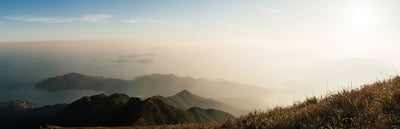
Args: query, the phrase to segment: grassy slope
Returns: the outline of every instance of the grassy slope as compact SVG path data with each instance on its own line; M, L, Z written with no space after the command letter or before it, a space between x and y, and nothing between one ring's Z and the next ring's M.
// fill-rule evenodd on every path
M238 118L221 121L220 122L204 123L186 124L162 126L153 126L131 127L129 128L270 128L274 129L287 128L390 128L394 125L400 125L400 77L395 77L385 81L380 81L370 85L365 85L358 89L350 90L344 90L340 91L336 94L330 95L321 99L315 97L309 98L304 102L295 104L289 107L277 107L263 113L250 113L249 115Z
M186 90L183 90L183 91L173 96L167 97L162 97L162 99L168 103L177 107L185 110L189 109L193 107L198 107L208 109L215 109L224 111L236 115L234 116L239 116L245 113L246 113L246 111L241 109L236 108L221 102L217 101L213 99L208 98L204 98L200 96L193 94L190 92Z
M293 106L284 108L278 107L264 113L252 114L239 118L225 121L206 124L178 125L174 125L181 127L201 127L230 128L234 127L249 128L273 128L277 129L282 128L390 128L391 126L400 124L400 76L386 81L382 81L369 85L364 85L361 89L345 90L340 91L336 94L331 95L321 99L315 97L309 98L304 102L295 104Z

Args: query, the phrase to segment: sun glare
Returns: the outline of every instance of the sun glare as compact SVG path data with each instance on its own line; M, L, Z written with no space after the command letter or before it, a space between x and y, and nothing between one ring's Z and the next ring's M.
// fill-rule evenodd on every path
M360 7L356 8L351 12L353 26L356 26L354 27L365 29L373 25L375 20L375 13L372 8Z

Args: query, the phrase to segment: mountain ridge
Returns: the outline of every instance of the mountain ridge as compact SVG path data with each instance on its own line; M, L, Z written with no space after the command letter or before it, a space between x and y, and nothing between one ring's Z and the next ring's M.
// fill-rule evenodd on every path
M86 126L90 127L101 126L127 126L158 125L173 124L184 123L207 122L219 121L225 119L234 118L234 116L228 113L214 109L205 109L197 107L193 107L189 109L182 109L166 102L162 96L155 96L142 100L136 97L129 97L127 94L117 93L109 95L104 93L90 96L84 96L69 104L60 104L17 110L10 112L8 109L0 120L0 128L31 128L35 126L46 124L58 125L67 127L80 126ZM2 114L1 110L6 108L0 108L0 114Z
M141 98L130 97L123 94L114 94L110 95L102 94L91 96L86 96L72 103L66 107L62 114L56 121L60 122L54 124L65 126L121 126L144 125L152 125L175 124L187 122L189 123L198 122L208 122L226 119L229 118L233 118L233 116L222 111L211 109L213 110L198 108L199 112L194 112L190 110L183 110L172 105L164 101L161 96L154 96L141 101ZM205 116L203 117L196 117L198 116Z
M239 116L244 114L248 111L242 109L236 108L222 102L209 98L205 98L198 95L192 93L188 90L182 90L182 91L172 96L166 97L162 97L163 100L170 104L185 110L189 109L193 107L198 107L208 109L216 109L228 112L235 115L235 116Z
M227 81L208 80L208 79L188 77L182 77L172 74L162 74L156 73L138 76L131 80L126 80L111 78L107 78L100 76L91 76L75 73L70 73L63 75L54 77L43 80L35 85L37 89L56 92L58 91L75 90L93 90L108 93L125 93L131 96L140 96L141 98L145 98L157 95L166 96L172 96L183 90L189 90L201 96L205 96L222 101L227 104L242 109L250 110L254 107L258 107L263 106L261 98L271 92L266 89L252 85ZM221 94L220 91L224 91L224 94ZM239 104L241 103L248 103L246 104ZM112 82L118 82L115 84Z

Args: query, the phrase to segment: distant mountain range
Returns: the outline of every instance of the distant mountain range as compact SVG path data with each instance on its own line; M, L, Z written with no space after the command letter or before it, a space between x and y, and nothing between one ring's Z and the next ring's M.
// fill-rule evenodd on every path
M202 98L185 90L171 97L153 96L142 101L140 98L130 97L125 94L118 93L110 95L102 94L91 96L86 96L69 104L60 104L47 106L38 108L34 103L26 101L16 101L19 103L13 105L30 105L20 109L21 106L4 106L8 108L0 108L0 113L2 117L0 120L0 128L29 128L35 126L46 124L65 126L121 126L144 125L158 125L183 123L206 122L218 121L235 117L228 113L214 109L204 109L209 107L206 102L212 102L218 105L225 105L214 100ZM186 100L194 98L198 99L192 101L201 103L197 104L191 104L183 101L178 103L171 104L166 101L177 100L172 98L178 98L187 96ZM206 108L195 107L196 105L199 105ZM173 105L182 105L178 107Z
M36 84L35 87L42 90L53 91L57 91L78 90L82 89L99 91L112 94L113 93L125 93L131 96L135 96L143 98L159 95L164 96L171 96L185 89L202 96L206 96L210 98L216 99L240 109L250 110L254 107L263 107L261 99L271 92L266 89L257 86L222 80L212 80L188 77L181 77L171 74L157 74L159 73L139 76L131 80L124 80L111 78L107 78L99 76L90 76L77 73L70 73L63 75L49 78ZM176 105L179 107L186 109L185 105Z
M199 81L191 78L181 78L173 75L169 75L155 74L144 76L138 77L132 81L127 81L119 79L107 78L99 76L89 76L77 73L71 73L65 75L49 78L36 84L35 86L40 89L51 91L60 91L82 89L89 89L103 91L113 92L117 92L126 90L130 86L135 87L133 86L143 87L139 89L147 89L144 87L153 87L156 91L161 85L165 90L165 85L171 87L169 88L176 89L170 83L176 83L178 87L183 85L178 82L185 83L189 85L193 85L194 81ZM197 107L215 109L222 110L233 114L237 116L241 115L248 112L246 110L234 107L224 103L222 103L213 99L200 97L191 93L187 90L183 90L183 91L173 96L167 97L160 97L165 101L170 104L180 108L186 110L192 107ZM161 83L166 82L164 85L156 83ZM146 91L137 92L135 93L148 92ZM152 92L147 94L153 94Z

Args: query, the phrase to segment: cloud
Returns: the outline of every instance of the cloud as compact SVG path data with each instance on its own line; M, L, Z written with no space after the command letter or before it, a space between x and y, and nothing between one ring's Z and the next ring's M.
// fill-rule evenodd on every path
M151 58L155 56L157 56L157 54L152 52L148 52L150 53L134 54L133 54L117 56L116 59L110 60L109 61L109 62L118 63L128 63L133 62L131 63L148 64L153 64L153 60Z
M119 59L115 60L109 60L109 62L118 63L129 63L130 61L131 60L122 59Z
M111 17L110 15L100 14L102 15L86 15L83 17L79 19L76 20L80 21L93 22L99 22L101 20Z
M118 58L135 58L146 57L155 56L158 54L154 53L150 52L150 53L139 54L135 54L125 55L118 56Z
M147 19L146 21L150 22L163 24L168 23L166 21L157 19Z
M129 63L131 62L141 64L153 64L153 60L150 58L143 58L145 59L140 59L132 61L129 59L123 59L109 60L109 62L116 63Z
M154 18L148 19L143 19L139 18L137 19L133 19L124 21L124 23L130 23L128 24L137 23L141 23L148 22L153 23L164 24L168 23L167 21L158 19L152 19Z
M147 53L140 55L142 56L157 56L157 54L152 52Z
M290 14L288 14L288 13L277 9L271 8L261 8L260 10L263 12L265 12L277 15L286 16L290 16Z
M124 23L137 23L139 21L135 20L126 20L128 21L124 21Z
M97 59L93 59L90 61L95 62L99 62L99 60Z
M118 58L135 58L139 55L133 54L129 55L126 55L118 56Z
M63 23L72 22L72 20L65 19L53 18L36 18L20 17L5 17L5 19L20 21L29 22L35 22L50 23Z
M148 50L152 51L164 51L165 49L161 47L153 47Z
M107 18L111 17L111 15L99 14L101 15L86 15L82 17L76 18L65 18L47 17L23 17L25 16L19 17L3 17L6 19L19 21L30 22L34 22L51 23L62 23L79 22L99 22Z
M144 59L140 59L135 61L135 63L146 64L153 64L153 63L152 59L148 58Z

